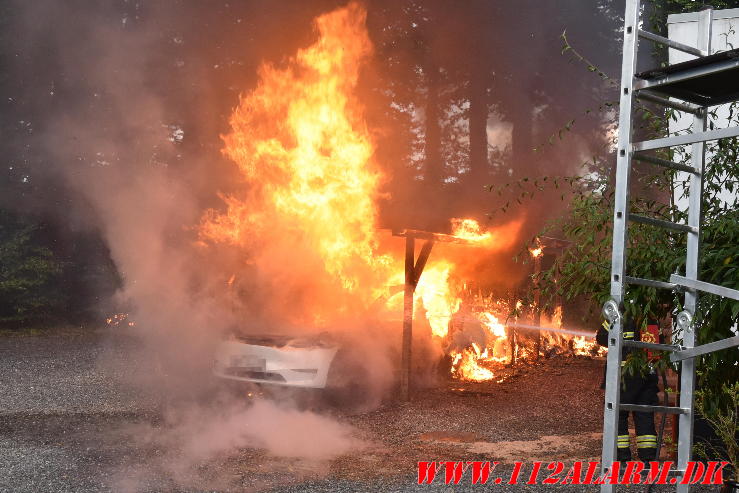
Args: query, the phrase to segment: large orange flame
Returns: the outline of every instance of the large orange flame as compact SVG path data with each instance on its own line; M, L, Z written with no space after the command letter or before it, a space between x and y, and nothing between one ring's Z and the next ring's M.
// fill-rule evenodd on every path
M402 296L392 294L389 286L403 284L403 259L385 252L379 243L377 199L383 176L374 159L374 147L356 91L361 68L374 51L365 27L366 13L360 3L352 3L314 19L318 40L289 59L283 68L265 62L258 70L259 80L255 88L241 97L230 118L231 131L223 137L225 155L237 165L242 181L230 195L223 195L224 211L208 210L200 223L199 235L204 244L219 243L238 246L246 262L263 274L260 279L271 282L269 300L283 300L280 315L290 322L322 327L336 326L385 297L387 305L399 309ZM416 317L424 316L439 347L449 347L449 328L462 303L462 290L453 278L457 265L438 246L416 286ZM505 328L491 312L476 313L473 323L485 328L484 340L452 353L458 379L489 380L494 374L483 363L505 361ZM515 220L499 228L485 230L473 219L453 219L452 234L465 242L492 251L510 248L519 236L521 220ZM226 275L223 282L235 293L239 278L239 273Z
M461 300L451 285L449 277L454 265L442 259L433 263L426 268L420 280L416 290L416 295L420 300L423 307L433 335L442 339L446 337L449 329L449 324L452 317L459 309Z
M373 159L372 139L364 123L362 107L354 96L361 65L373 51L365 26L366 11L356 2L345 7L319 17L314 21L319 37L313 45L299 51L284 70L265 63L259 68L259 83L253 91L241 98L231 117L231 132L224 137L224 153L236 163L248 186L242 194L224 197L228 209L222 215L211 210L203 220L200 231L201 239L250 247L262 241L278 253L292 252L294 257L281 261L314 263L323 268L311 272L310 284L338 284L339 291L354 292L367 303L374 290L358 290L361 284L372 286L386 283L390 273L390 258L378 253L376 197L382 176ZM260 258L260 268L283 272L275 260Z

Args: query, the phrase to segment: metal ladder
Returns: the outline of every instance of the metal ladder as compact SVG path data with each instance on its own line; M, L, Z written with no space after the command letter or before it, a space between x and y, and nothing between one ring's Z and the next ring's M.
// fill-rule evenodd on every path
M693 432L695 373L695 356L739 345L739 336L695 347L696 335L692 322L700 291L739 300L739 291L698 281L701 222L701 198L703 194L703 172L705 161L705 142L739 135L739 127L707 131L707 107L658 95L660 87L673 83L682 76L667 76L651 80L635 77L639 37L701 57L710 55L713 12L710 7L699 12L699 31L695 48L640 29L641 0L627 0L625 15L616 180L610 300L603 307L604 314L611 324L608 344L602 458L602 473L609 474L616 457L619 411L649 411L679 415L678 468L673 472L677 480L677 492L689 492L689 485L679 484L689 462L693 445ZM658 288L685 291L684 310L677 315L677 325L683 334L682 343L669 345L623 340L621 304L624 300L624 290L628 283ZM673 407L621 404L620 399L622 350L626 346L671 352L670 360L682 362L679 406ZM633 159L690 173L688 224L680 224L629 213L629 185L631 165ZM672 275L669 282L629 277L626 272L626 258L629 220L687 234L686 276ZM691 113L694 117L691 134L637 142L632 142L633 104L635 97ZM646 155L643 151L692 144L692 164L686 165ZM694 78L712 74L710 68L682 75ZM614 492L617 485L602 484L601 492Z

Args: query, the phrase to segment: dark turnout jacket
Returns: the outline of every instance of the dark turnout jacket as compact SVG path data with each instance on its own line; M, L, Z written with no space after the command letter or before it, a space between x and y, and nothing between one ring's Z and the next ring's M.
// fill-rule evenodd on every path
M640 333L635 322L630 318L626 318L623 327L622 331L624 339L635 340L641 340ZM608 347L608 339L610 332L610 323L605 320L598 330L596 336L596 342L603 347ZM637 348L631 347L622 347L622 361L625 361L629 354ZM604 368L603 377L600 388L605 389L606 372L606 368Z
M626 318L622 331L624 339L634 340L638 341L641 340L640 333L635 322L630 318ZM601 346L608 347L608 339L610 331L610 323L605 320L598 330L596 336L596 342ZM622 347L622 360L625 359L628 354L636 348L630 347Z

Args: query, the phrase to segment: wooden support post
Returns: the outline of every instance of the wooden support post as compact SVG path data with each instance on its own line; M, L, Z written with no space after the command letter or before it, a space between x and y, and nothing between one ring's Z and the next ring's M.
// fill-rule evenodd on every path
M413 313L414 303L413 296L415 288L414 275L415 238L407 235L406 240L405 271L404 307L401 364L400 387L401 400L405 401L409 401L409 384L411 368L411 351L412 331Z
M426 240L420 251L418 259L415 261L415 237L408 235L406 239L405 264L405 279L403 325L401 357L400 392L401 400L410 401L410 386L412 349L412 331L414 307L414 292L432 249L434 241L430 239Z
M541 254L534 257L534 292L535 314L535 326L541 326L540 282L539 278L541 271ZM541 349L541 331L536 331L535 350L535 360L539 360Z
M414 269L414 290L424 269L427 261L430 255L434 242L433 240L426 240L419 253L419 257L416 261Z
M516 316L513 321L514 322L514 326L507 326L507 330L509 346L510 350L510 366L515 366L517 359L517 346L518 340L515 328L514 327L518 320ZM510 300L511 306L516 306L517 298L515 290L511 295Z

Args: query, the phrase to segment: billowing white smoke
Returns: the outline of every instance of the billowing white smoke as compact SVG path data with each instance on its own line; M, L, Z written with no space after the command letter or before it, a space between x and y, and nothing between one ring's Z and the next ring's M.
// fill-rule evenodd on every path
M241 396L218 406L204 404L210 391L213 348L225 330L256 321L244 312L235 318L224 295L225 274L245 265L244 259L218 255L198 245L195 229L208 200L214 201L218 187L214 171L220 158L218 129L211 128L194 137L171 121L175 118L156 89L177 83L156 73L163 31L160 22L172 15L171 7L151 5L142 21L119 13L115 3L76 9L50 0L40 0L23 7L29 43L43 36L52 37L68 86L76 86L85 97L65 99L48 112L43 132L38 132L39 146L46 149L59 180L76 193L76 220L102 232L123 283L117 299L129 309L143 349L115 371L123 380L120 385L132 385L165 399L163 425L126 427L129 439L159 446L168 460L166 467L181 473L213 458L232 455L244 447L261 448L274 455L321 460L329 459L358 446L349 427L331 418L264 401L247 405ZM205 150L190 139L210 142ZM177 68L175 58L165 62ZM197 104L206 105L207 94Z
M160 426L144 424L127 426L117 432L123 439L132 440L140 451L163 451L139 467L128 467L113 476L113 486L117 491L134 492L145 490L165 478L179 488L198 489L229 488L229 478L220 473L213 479L197 472L213 462L236 456L245 448L258 449L268 456L290 459L282 464L302 464L314 477L326 473L326 462L348 452L362 449L366 444L354 436L351 427L310 411L301 411L287 405L265 400L257 400L252 403L232 402L226 405L190 406L179 409L171 409ZM246 464L247 469L254 464Z
M228 453L243 447L259 447L276 456L321 460L330 459L356 448L360 443L357 439L352 437L352 430L349 426L310 411L300 411L293 408L281 406L270 401L259 400L250 406L235 404L213 415L209 411L204 414L196 410L189 412L175 429L179 432L187 430L183 435L182 451L186 457L200 461L219 454Z

